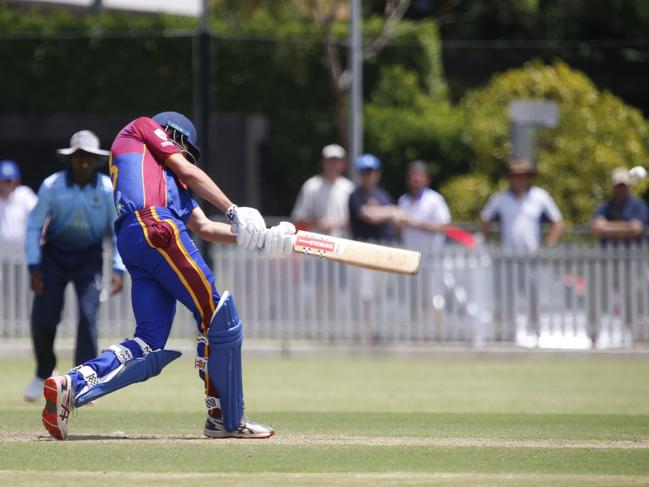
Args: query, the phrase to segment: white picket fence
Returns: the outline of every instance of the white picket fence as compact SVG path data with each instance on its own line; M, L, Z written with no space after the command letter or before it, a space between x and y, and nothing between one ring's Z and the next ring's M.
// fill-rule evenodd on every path
M566 348L576 349L622 347L649 340L649 253L647 247L602 248L593 244L559 246L533 255L508 254L496 246L484 246L474 251L449 245L440 254L423 256L421 271L415 276L401 276L360 269L299 255L283 260L268 260L234 246L210 246L218 288L233 293L244 322L245 334L249 338L281 340L287 347L292 340L310 340L341 343L462 342L478 346L493 342L507 342L529 347ZM0 248L0 338L29 337L29 320L32 297L29 288L29 276L20 253ZM124 292L110 298L103 292L99 318L100 337L130 337L135 327L130 304L130 281L126 279ZM65 308L58 335L72 337L76 327L76 303L71 285L67 290ZM196 329L191 313L179 306L171 337L193 337Z

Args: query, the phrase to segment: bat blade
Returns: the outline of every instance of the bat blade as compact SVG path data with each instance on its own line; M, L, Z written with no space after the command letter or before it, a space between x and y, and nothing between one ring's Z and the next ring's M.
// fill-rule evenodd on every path
M473 250L476 248L476 242L475 238L472 234L465 230L459 227L451 225L447 225L444 230L445 235L449 238L470 249Z
M417 274L421 261L421 256L419 252L336 237L305 231L297 231L293 252L365 268L400 274Z

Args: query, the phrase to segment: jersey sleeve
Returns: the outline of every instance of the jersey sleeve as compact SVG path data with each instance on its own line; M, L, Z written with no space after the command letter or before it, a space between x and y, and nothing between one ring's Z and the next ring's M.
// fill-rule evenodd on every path
M38 199L36 195L32 189L26 186L20 186L16 191L20 190L20 200L25 209L29 212L36 206Z
M497 193L492 195L485 206L482 210L480 215L482 220L487 222L492 221L499 215L500 209L501 193Z
M608 207L608 203L604 203L597 207L597 208L594 213L593 218L593 219L601 217L602 218L606 218Z
M348 206L350 215L351 216L357 219L363 204L361 192L355 191L350 195L348 202Z
M193 211L198 205L196 201L191 197L189 192L185 190L179 190L179 199L178 204L174 207L174 211L178 219L180 219L186 225Z
M102 178L103 192L105 202L104 206L106 210L106 220L108 233L111 235L112 243L112 267L114 272L122 273L126 270L117 247L117 237L114 228L114 224L118 216L114 202L112 184L108 178Z
M308 219L309 213L307 206L308 201L307 192L307 183L304 183L300 190L296 201L293 209L291 213L291 219L294 221L300 221Z
M551 222L557 222L562 220L562 215L558 207L553 199L547 191L543 190L542 194L544 202L543 203L543 213L547 218Z
M439 195L437 205L435 206L436 218L439 223L445 224L449 224L451 221L451 216L449 208L443 196Z
M25 243L25 254L28 267L32 270L40 265L41 259L41 233L46 219L50 213L50 190L44 181L40 187L38 194L38 202L29 214L27 228Z
M649 212L646 203L640 199L636 199L630 219L640 221L645 226L648 222L648 214Z
M133 122L136 128L142 141L158 163L164 166L168 157L180 151L174 143L168 139L167 135L160 125L153 120L147 117L141 117Z

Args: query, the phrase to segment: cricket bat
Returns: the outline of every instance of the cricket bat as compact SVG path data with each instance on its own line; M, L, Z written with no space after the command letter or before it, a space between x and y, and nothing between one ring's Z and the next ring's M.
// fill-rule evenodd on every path
M420 268L421 256L420 252L335 237L301 230L297 232L293 249L296 253L325 259L365 268L400 274L416 274Z

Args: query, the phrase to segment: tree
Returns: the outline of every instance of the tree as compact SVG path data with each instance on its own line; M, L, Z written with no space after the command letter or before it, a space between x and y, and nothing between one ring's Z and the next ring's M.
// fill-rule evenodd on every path
M309 0L309 4L313 10L313 16L315 20L321 27L326 56L329 79L335 108L335 122L338 139L344 147L348 147L348 119L346 98L351 82L351 74L348 69L343 66L340 43L334 35L333 28L336 21L346 20L349 15L348 1L338 0ZM384 20L380 33L370 41L365 43L363 51L363 60L365 61L375 58L383 49L399 32L398 25L410 5L410 0L385 0Z
M517 99L549 99L559 103L559 127L552 129L540 129L537 133L537 183L547 188L554 197L567 220L582 223L590 221L596 205L606 198L610 189L610 173L616 166L628 167L645 163L649 157L649 133L646 122L639 110L625 104L610 92L600 90L582 73L559 61L550 65L534 62L527 63L524 67L510 70L495 76L487 86L466 94L460 105L464 112L465 128L462 137L476 155L471 167L474 174L456 177L444 186L443 192L449 201L455 218L475 220L484 201L476 201L477 180L484 193L485 186L493 190L501 179L502 170L511 150L508 132L508 103Z

